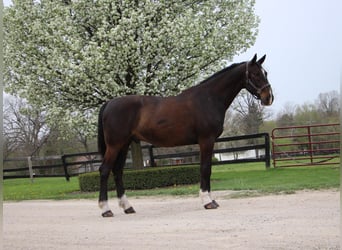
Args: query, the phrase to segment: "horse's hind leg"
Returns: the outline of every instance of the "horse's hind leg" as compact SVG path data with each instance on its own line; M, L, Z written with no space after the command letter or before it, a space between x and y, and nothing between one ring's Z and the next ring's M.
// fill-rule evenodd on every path
M128 214L135 213L135 211L128 201L127 196L126 198L125 191L123 181L123 170L127 156L128 146L125 146L120 152L115 163L115 165L113 169L114 178L116 186L117 192L117 196L119 200L119 206L123 208L125 213Z
M102 210L102 216L105 217L113 217L113 214L108 205L108 188L107 184L111 169L112 170L118 154L118 151L113 149L114 148L107 148L102 164L99 170L100 172L100 187L99 202L99 206Z

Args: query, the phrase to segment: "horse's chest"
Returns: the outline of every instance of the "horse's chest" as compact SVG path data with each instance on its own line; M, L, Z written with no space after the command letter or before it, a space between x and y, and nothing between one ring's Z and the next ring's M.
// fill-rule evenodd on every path
M222 120L217 117L207 117L207 119L204 118L198 121L197 126L196 126L199 133L202 134L207 134L213 136L218 136L222 133L223 129L223 120Z

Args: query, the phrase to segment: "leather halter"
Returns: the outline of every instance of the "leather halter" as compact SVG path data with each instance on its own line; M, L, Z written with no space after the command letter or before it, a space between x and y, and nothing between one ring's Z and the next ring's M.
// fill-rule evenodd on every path
M260 88L255 85L249 77L248 64L248 62L246 62L246 87L245 85L246 89L248 87L252 87L252 89L253 89L255 93L252 93L252 94L256 99L260 99L260 95L263 90L268 87L270 87L270 84L265 84L264 86L260 87Z

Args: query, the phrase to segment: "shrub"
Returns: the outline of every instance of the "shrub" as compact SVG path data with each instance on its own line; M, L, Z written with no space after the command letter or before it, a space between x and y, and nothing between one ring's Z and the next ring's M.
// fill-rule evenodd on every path
M187 184L194 184L199 182L200 178L199 166L178 166L176 167L168 167L152 168L148 168L141 170L125 170L123 175L123 179L124 183L126 189L136 190L141 189L148 189L160 187L164 187L176 185ZM95 191L99 191L100 187L100 177L99 172L92 172L79 175L79 180L80 190L84 192ZM114 190L115 188L114 179L111 173L108 180L108 190Z
M212 157L212 163L220 162L219 161L219 159L215 157Z

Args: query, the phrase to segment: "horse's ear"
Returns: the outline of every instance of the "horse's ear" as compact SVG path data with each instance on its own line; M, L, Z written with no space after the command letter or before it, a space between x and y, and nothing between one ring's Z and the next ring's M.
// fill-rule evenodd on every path
M261 65L262 65L266 57L266 53L263 57L258 60L258 64Z
M257 58L257 54L255 54L251 61L251 63L254 63L252 64L256 63Z

